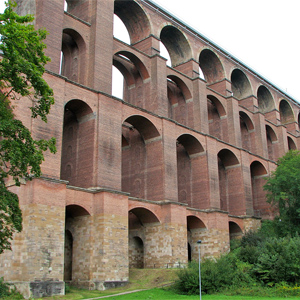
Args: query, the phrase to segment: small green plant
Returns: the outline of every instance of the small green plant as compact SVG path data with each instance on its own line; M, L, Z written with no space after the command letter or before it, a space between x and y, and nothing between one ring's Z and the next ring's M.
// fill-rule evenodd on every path
M15 288L11 289L9 285L6 282L5 284L4 280L2 276L0 279L0 299L15 300L20 299L24 299L22 295L17 292Z
M10 295L10 292L8 284L5 283L3 277L1 277L0 280L0 297L2 297Z
M71 289L70 285L66 283L65 284L65 294L70 293Z

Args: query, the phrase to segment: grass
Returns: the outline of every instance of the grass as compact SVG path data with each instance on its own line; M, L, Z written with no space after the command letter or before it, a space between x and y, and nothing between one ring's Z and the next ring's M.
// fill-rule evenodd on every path
M148 291L143 291L131 294L126 295L114 296L107 299L114 300L152 300L199 300L199 295L192 296L180 295L176 294L171 291L163 289L153 289ZM228 296L219 294L217 295L203 295L202 298L204 300L265 300L269 299L276 300L286 300L286 297L274 297L240 296ZM299 297L292 297L294 298L289 298L290 300L295 299L299 299Z
M130 271L130 283L125 287L112 289L104 291L93 291L71 288L70 293L68 293L64 296L59 296L44 298L40 298L40 300L79 300L92 298L96 298L108 295L112 295L114 296L104 299L113 300L170 300L199 300L199 295L193 296L179 295L174 293L169 287L160 288L156 287L167 286L174 282L177 277L177 270L171 269L154 269L148 270L134 269ZM203 295L202 300L268 300L266 299L275 300L283 300L288 298L286 297L277 297L247 296L239 295L235 296L220 294L214 295ZM146 289L148 290L118 296L116 294L130 291L139 290L142 289ZM258 291L254 291L250 289L245 293L258 295ZM8 297L4 300L11 300L20 299L22 298ZM300 299L298 295L297 297L289 297L288 299L293 300ZM268 290L264 290L264 295L269 295Z

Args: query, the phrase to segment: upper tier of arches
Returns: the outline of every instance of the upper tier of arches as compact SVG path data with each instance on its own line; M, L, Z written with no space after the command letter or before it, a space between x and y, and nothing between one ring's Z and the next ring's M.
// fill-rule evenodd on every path
M255 113L263 114L266 122L263 127L269 122L275 126L285 126L288 132L295 136L299 136L300 108L298 104L263 78L256 74L245 65L229 55L224 51L203 38L196 32L169 14L156 9L155 5L138 0L131 0L127 1L115 0L111 5L111 18L107 15L107 23L113 22L113 15L117 16L121 21L126 29L130 40L128 46L122 45L117 40L114 48L111 64L119 70L123 77L127 87L121 87L124 91L124 101L147 110L161 114L181 124L207 133L227 142L232 143L230 135L230 125L226 119L229 113L228 108L230 98L237 100L237 104L248 110L247 115L253 125L254 132L257 128ZM79 20L90 23L90 29L77 25L76 21L72 21L72 26L65 26L62 30L61 63L60 70L61 74L71 80L88 86L93 79L86 67L91 56L90 39L86 36L92 29L95 18L94 12L100 2L88 0L65 0L65 11ZM203 97L203 93L199 95L199 88L195 89L195 80L203 75L201 83L206 85L207 111L209 125L207 129L197 128L198 120L202 112L197 116L195 104L196 97ZM162 55L160 44L165 47L170 59L170 66L166 62L165 91L158 88L163 77L157 78L155 72L165 73L162 66L154 65L153 60L156 55ZM168 100L163 108L159 108L153 101L164 101ZM98 86L92 86L96 91ZM217 129L222 127L223 132ZM147 98L150 93L151 99ZM69 21L65 23L70 25Z

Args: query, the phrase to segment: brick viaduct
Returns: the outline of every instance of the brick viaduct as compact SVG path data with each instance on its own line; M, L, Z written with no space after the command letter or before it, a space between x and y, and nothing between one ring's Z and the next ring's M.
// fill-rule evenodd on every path
M28 110L28 98L16 103L16 115L30 128L35 138L57 137L57 155L46 154L42 178L25 183L20 188L10 187L18 194L23 212L23 232L15 236L12 250L0 255L0 268L5 280L12 282L28 297L63 294L65 281L92 289L102 289L127 282L129 267L147 268L173 266L198 258L196 240L202 239L201 253L205 256L216 256L230 249L230 239L259 226L261 218L272 218L273 212L266 202L263 188L264 180L276 167L275 161L290 149L299 149L299 128L300 106L286 94L225 51L149 0L67 0L67 12L63 0L19 0L18 12L36 14L36 27L45 27L49 32L46 52L51 58L45 77L54 91L56 102L50 113L47 124L30 118ZM123 74L125 82L123 100L112 96L112 65ZM130 45L113 37L114 13L123 21L130 36ZM166 60L160 54L160 41L164 44L170 54L172 66L166 66ZM199 77L200 67L205 79Z

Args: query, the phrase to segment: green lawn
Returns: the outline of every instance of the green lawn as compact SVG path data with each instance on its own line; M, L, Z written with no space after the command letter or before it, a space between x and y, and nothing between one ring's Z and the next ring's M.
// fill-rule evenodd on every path
M101 299L114 300L131 300L135 299L142 300L178 300L176 299L185 300L198 300L200 295L192 296L179 295L165 288L157 288L157 287L171 284L177 277L178 270L172 269L132 269L130 272L130 282L127 286L103 291L91 290L93 291L73 288L64 296L58 296L45 298L41 298L38 300L72 300L95 299L100 299L101 296L114 295L111 297ZM299 294L299 295L294 297L283 297L287 294L284 288L281 292L282 297L244 296L241 295L237 296L230 296L218 294L219 295L203 295L201 300L268 300L281 300L288 299L293 300L300 299L300 291L294 291ZM249 291L241 290L238 292L247 295L251 294L260 295L274 295L274 289L256 289L249 287ZM128 294L121 295L117 296L116 294L141 289L148 289L144 291ZM15 296L4 298L6 300L22 299Z
M195 296L191 296L179 295L167 290L159 289L151 289L153 290L143 291L139 292L125 295L115 296L105 299L116 300L132 300L136 299L143 300L181 300L199 300L199 295ZM204 300L257 300L264 300L268 299L273 300L286 300L287 298L283 297L262 297L240 296L236 296L214 295L203 295L202 298ZM288 298L289 299L299 300L299 296L297 297Z

